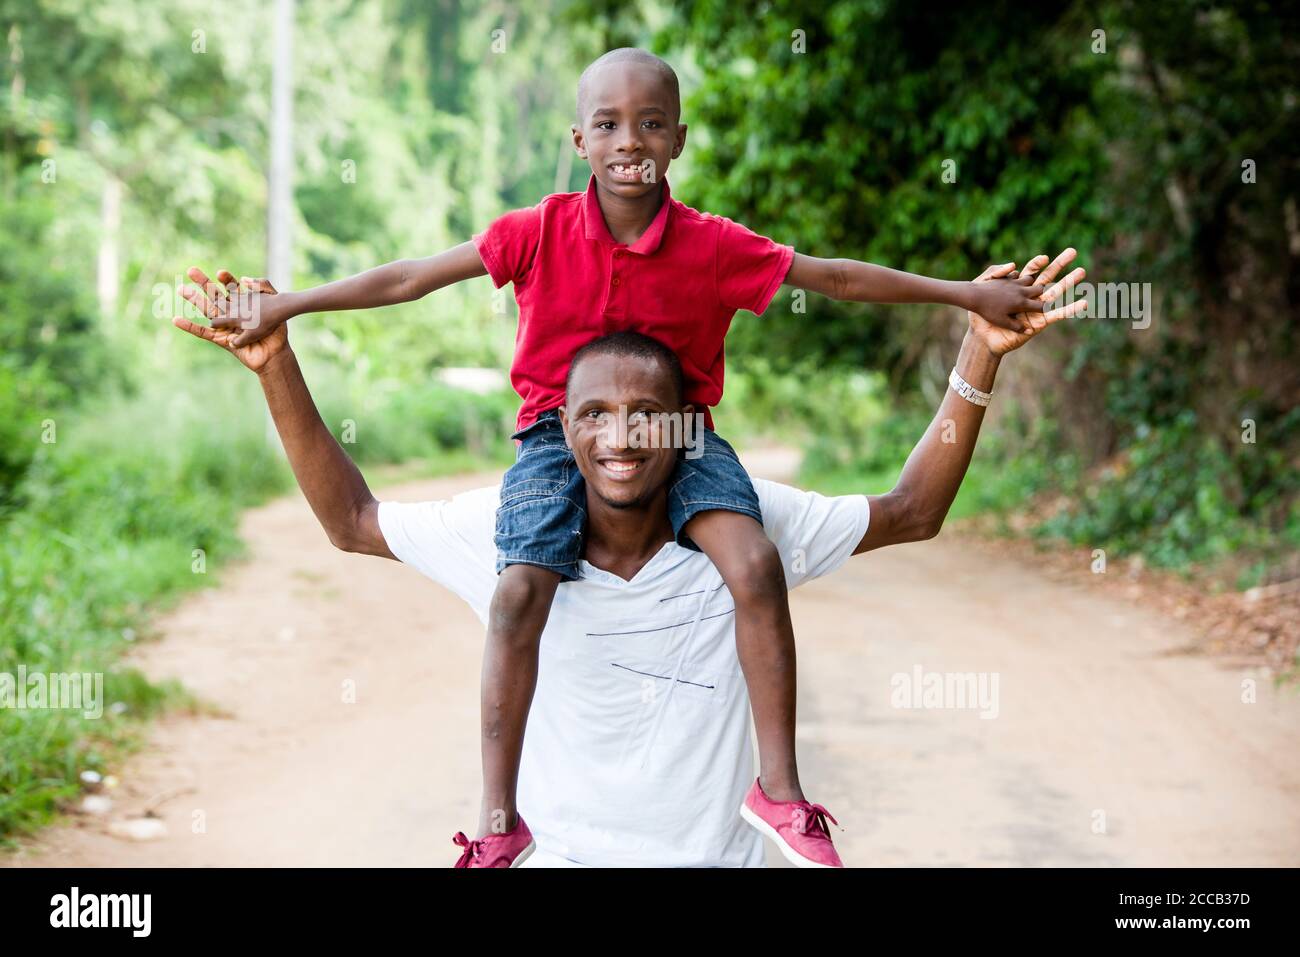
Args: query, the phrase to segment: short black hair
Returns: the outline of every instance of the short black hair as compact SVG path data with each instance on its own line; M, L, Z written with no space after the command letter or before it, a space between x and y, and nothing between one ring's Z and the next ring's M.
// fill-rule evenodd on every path
M605 65L621 62L636 62L651 66L658 71L663 81L670 89L677 117L680 119L681 110L679 81L675 72L669 64L661 58L643 49L630 47L625 47L608 51L585 68L578 81L576 99L577 122L580 126L583 122L587 89L592 74Z
M590 341L577 350L570 363L565 385L566 398L574 371L584 359L594 356L607 356L652 359L664 366L673 381L679 403L685 403L685 378L682 365L676 352L660 341L643 333L630 330L623 330L604 335Z

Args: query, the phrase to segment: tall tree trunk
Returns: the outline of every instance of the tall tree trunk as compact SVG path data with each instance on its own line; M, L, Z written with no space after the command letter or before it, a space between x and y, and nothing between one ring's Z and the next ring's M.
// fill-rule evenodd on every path
M101 220L97 261L96 290L101 316L111 331L116 322L120 280L119 249L123 184L112 172L106 172L101 195Z

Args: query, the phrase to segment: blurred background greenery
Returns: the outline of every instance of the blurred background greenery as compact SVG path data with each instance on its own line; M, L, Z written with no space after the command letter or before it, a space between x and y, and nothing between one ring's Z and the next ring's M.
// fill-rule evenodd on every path
M1075 245L1094 282L1150 283L1154 298L1150 327L1095 317L1060 326L1006 363L992 417L955 511L1002 516L1007 528L1093 547L1241 588L1300 575L1300 402L1297 67L1298 20L1294 4L1063 2L1033 13L1012 2L942 8L894 0L609 3L604 0L312 0L295 11L293 285L315 285L392 259L427 255L463 241L505 210L585 185L588 171L569 146L574 87L582 66L610 47L641 44L667 57L681 74L690 141L671 175L677 197L819 256L849 256L947 278L973 277L985 265ZM0 0L4 64L0 118L0 670L106 671L112 714L95 723L61 712L0 711L0 836L43 822L78 780L132 740L133 723L184 692L152 685L117 661L160 605L218 574L238 552L237 513L291 485L251 379L215 350L196 348L168 325L186 266L265 273L272 8L260 2ZM763 317L738 316L729 343L728 392L717 417L725 435L800 443L806 484L833 491L886 491L939 396L963 325L953 310L845 305L783 291ZM365 464L398 463L425 473L507 463L513 395L456 388L442 373L456 367L506 368L513 342L514 304L481 279L390 310L295 320L293 337L330 428L356 430L349 451ZM193 573L198 553L212 574Z

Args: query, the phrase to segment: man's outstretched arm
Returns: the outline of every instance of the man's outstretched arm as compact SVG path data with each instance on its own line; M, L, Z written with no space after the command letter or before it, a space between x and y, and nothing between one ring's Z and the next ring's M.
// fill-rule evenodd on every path
M894 489L887 494L870 497L871 518L868 530L856 548L854 554L889 545L931 538L938 533L968 468L986 409L964 398L949 388L926 432L910 454ZM1029 331L1023 333L1000 328L973 314L955 366L958 375L976 390L990 394L1002 356L1019 347L1050 323L1081 313L1088 304L1080 299L1065 307L1028 316ZM1047 257L1037 257L1027 265L1023 273L1034 277L1043 299L1049 302L1083 278L1084 270L1076 269L1057 284L1047 287L1074 257L1074 249L1068 249L1039 274ZM1012 264L987 269L976 282L1012 273Z
M378 503L356 465L344 451L322 421L292 350L286 347L258 373L263 392L285 451L298 483L331 543L342 550L396 559L386 544L378 523Z
M287 339L287 328L282 324L256 343L233 346L238 331L211 328L177 316L172 323L192 335L226 349L258 375L269 409L298 484L333 545L344 550L394 559L378 525L378 503L355 464L341 448L322 421ZM222 288L234 287L234 278L226 270L218 273L219 286L209 283L205 275L199 279L204 289L214 289L209 295L220 296ZM186 296L210 318L217 304L197 296ZM268 294L276 291L264 280L257 280Z

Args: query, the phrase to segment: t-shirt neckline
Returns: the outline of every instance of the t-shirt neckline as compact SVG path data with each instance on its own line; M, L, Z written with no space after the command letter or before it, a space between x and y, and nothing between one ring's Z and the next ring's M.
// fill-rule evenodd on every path
M579 568L583 579L600 579L623 589L642 583L643 579L654 573L655 568L669 560L665 557L683 548L676 541L667 541L661 547L630 579L624 579L613 573L593 565L585 559L579 559Z

